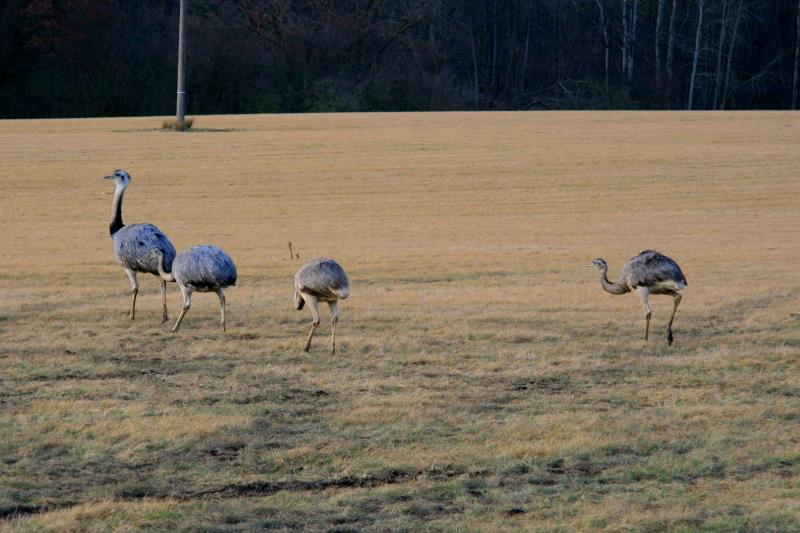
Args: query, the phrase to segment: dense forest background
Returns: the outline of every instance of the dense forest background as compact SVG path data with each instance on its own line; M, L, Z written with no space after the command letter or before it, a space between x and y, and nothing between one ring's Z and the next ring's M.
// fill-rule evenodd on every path
M189 18L187 84L189 114L328 111L507 109L688 109L788 108L797 106L800 0L188 0ZM178 0L0 0L0 117L9 118L172 114L175 106Z

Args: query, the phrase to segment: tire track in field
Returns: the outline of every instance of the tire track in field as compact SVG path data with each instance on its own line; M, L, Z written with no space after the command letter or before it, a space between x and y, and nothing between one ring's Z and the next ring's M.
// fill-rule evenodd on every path
M443 481L458 477L466 473L464 468L453 466L419 470L389 469L377 474L367 474L360 476L344 476L327 479L279 481L257 481L245 483L233 483L214 488L195 491L188 491L176 493L155 493L142 496L122 497L114 498L115 502L129 502L163 500L174 500L184 502L208 498L230 499L245 497L260 497L282 492L315 492L340 488L375 488L381 486L408 483L424 477L439 481ZM0 522L13 520L18 518L34 516L56 510L64 510L81 505L95 503L94 502L63 502L45 505L21 504L0 508Z

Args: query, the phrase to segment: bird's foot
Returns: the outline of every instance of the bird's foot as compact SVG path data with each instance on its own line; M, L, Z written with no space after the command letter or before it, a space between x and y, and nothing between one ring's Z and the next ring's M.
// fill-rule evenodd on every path
M307 353L310 351L310 345L307 345L303 347L303 351Z
M668 345L672 345L674 339L673 334L674 333L670 330L668 330L667 335L667 337Z
M169 320L169 318L167 314L163 314L165 315L162 315L162 324L168 322Z

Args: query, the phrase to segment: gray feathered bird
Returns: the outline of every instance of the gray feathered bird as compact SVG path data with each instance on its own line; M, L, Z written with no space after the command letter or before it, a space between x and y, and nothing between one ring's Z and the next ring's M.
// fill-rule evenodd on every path
M202 245L192 247L183 251L173 260L171 273L165 270L165 256L157 251L153 252L157 260L159 274L163 280L177 282L183 295L184 301L182 310L178 319L172 330L174 333L178 330L185 315L191 306L192 295L193 291L204 292L214 292L218 293L221 316L221 324L224 332L226 328L225 319L225 298L224 289L235 285L237 278L237 269L231 257L216 246Z
M139 224L125 225L122 220L122 206L124 194L132 179L127 172L121 169L115 171L113 175L103 178L114 180L116 187L112 208L112 212L109 228L110 234L113 240L115 253L117 260L127 273L132 287L132 297L129 315L131 320L135 320L135 305L139 287L137 279L137 272L144 272L159 276L157 259L151 254L155 250L160 251L164 257L164 268L169 271L176 253L175 248L167 236L157 226L150 224ZM161 282L162 304L162 322L166 322L168 318L166 299L166 283L162 278Z
M294 304L296 309L301 310L307 302L312 314L312 325L303 350L309 352L312 338L320 322L318 307L318 302L328 302L331 312L331 323L332 327L331 338L331 353L335 355L336 349L335 341L336 331L339 315L338 300L348 298L350 291L348 275L338 262L332 259L320 258L309 263L300 268L295 275Z
M674 307L667 329L667 339L670 346L673 341L672 325L679 304L682 298L679 292L688 285L685 276L677 263L672 259L654 250L645 250L633 258L622 268L617 282L612 283L607 279L608 266L605 260L600 258L593 260L590 265L602 270L601 281L602 286L608 293L619 295L636 290L639 294L645 311L646 324L644 341L648 341L649 326L651 315L651 309L648 302L649 294L661 294L673 296L674 302Z

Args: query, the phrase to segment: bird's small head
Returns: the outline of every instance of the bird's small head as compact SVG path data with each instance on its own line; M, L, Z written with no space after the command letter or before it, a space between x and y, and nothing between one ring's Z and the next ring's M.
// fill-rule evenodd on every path
M305 301L301 295L297 287L295 287L294 293L293 295L294 305L297 310L299 310L303 309L305 302Z
M109 179L114 180L118 188L126 188L130 184L131 178L129 174L125 170L121 169L117 169L112 175L105 176L104 179Z
M596 258L587 265L585 266L590 267L594 267L600 269L600 270L604 270L608 268L607 264L605 260L601 258Z

